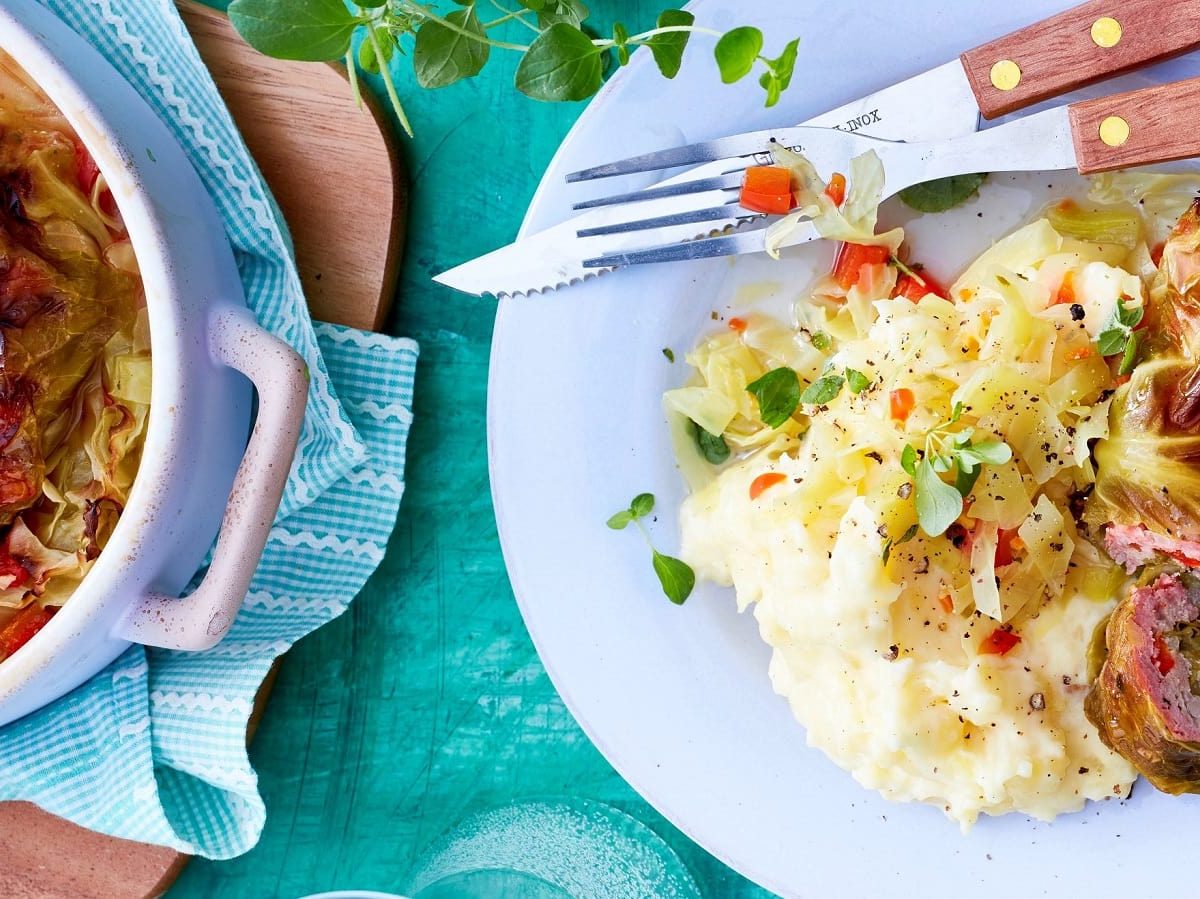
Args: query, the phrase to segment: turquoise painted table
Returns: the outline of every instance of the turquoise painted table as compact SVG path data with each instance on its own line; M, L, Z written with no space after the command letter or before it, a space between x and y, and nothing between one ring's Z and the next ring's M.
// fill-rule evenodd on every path
M481 78L434 92L406 91L417 138L404 144L411 178L412 211L400 293L388 331L416 338L422 345L406 494L385 561L347 614L305 639L288 654L251 753L269 812L260 846L235 861L191 863L170 896L290 897L339 888L399 890L415 859L437 838L472 812L531 798L584 797L613 804L653 828L678 852L708 897L766 897L693 844L646 805L595 750L556 695L525 630L505 572L490 501L485 442L485 402L494 302L458 295L431 282L430 275L511 240L548 160L583 106L535 104L511 88L515 60L497 54ZM661 5L637 0L596 0L596 18L649 22Z

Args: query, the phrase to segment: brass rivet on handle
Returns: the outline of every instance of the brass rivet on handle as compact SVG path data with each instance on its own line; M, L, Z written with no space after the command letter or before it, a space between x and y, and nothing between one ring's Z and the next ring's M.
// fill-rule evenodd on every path
M1099 136L1102 142L1110 147L1118 147L1126 143L1130 136L1130 127L1127 121L1119 116L1114 115L1104 118L1099 127Z
M1091 27L1091 38L1098 47L1109 48L1116 46L1121 40L1123 33L1122 27L1118 21L1111 17L1103 17L1096 20Z
M995 63L990 70L990 80L995 88L1002 91L1011 91L1019 85L1021 78L1021 69L1015 62L1009 59L1004 59Z

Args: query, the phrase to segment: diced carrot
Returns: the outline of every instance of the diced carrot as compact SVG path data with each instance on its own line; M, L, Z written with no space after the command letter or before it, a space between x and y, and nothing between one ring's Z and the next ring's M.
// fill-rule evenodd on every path
M1124 374L1126 375L1121 375L1115 378L1114 382L1117 386L1121 386L1127 383L1131 380L1131 374Z
M954 609L953 597L948 594L943 594L939 599L939 606L947 613L952 613Z
M1003 627L998 627L981 642L979 649L979 654L986 654L1005 655L1021 642L1021 637L1010 629Z
M826 196L837 206L841 206L845 199L847 184L846 177L841 173L835 172L831 177L826 187L825 192Z
M754 479L749 488L749 496L751 500L757 499L764 491L786 480L787 476L785 474L777 472L769 472L761 475Z
M772 194L789 192L791 188L791 172L783 166L768 165L751 167L746 170L743 183L746 188L754 192Z
M915 397L912 390L905 388L900 388L890 392L889 401L891 418L903 423L909 416L915 405Z
M832 275L842 289L850 290L859 281L860 273L864 266L887 263L890 258L890 250L884 246L865 245L850 243L842 243L835 259Z
M745 331L748 325L747 321L740 317L732 317L727 323L730 330L740 334Z
M793 197L791 185L791 174L789 170L780 166L757 166L746 169L739 199L741 205L748 210L769 214L787 214L793 207Z
M1076 300L1073 283L1074 279L1074 272L1068 271L1064 276L1053 301L1052 305L1067 304L1074 304Z

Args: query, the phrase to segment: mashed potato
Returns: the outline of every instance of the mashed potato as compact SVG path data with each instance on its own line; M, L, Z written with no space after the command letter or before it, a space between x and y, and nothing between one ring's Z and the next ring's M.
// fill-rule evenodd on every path
M893 298L896 272L881 263L835 302L810 303L795 330L752 317L737 332L717 335L688 356L698 378L665 398L680 436L689 420L729 444L731 461L703 467L679 453L694 490L682 509L683 558L704 578L735 587L740 608L754 605L762 636L774 651L769 675L814 744L863 784L894 800L932 802L967 829L981 813L1023 812L1045 820L1081 808L1086 800L1126 796L1136 775L1131 765L1105 747L1084 715L1089 640L1125 585L1124 576L1077 525L1070 506L1095 482L1088 441L1105 436L1115 365L1101 357L1095 338L1120 308L1133 309L1143 301L1141 280L1120 267L1126 249L1066 239L1041 219L1002 241L970 267L945 297ZM984 465L977 480L949 493L963 508L932 534L915 507L920 484L904 454L982 443L1004 441L1012 456ZM748 385L784 366L806 383L843 380L835 395L801 405L781 425L769 427ZM956 485L954 470L939 469L942 485ZM896 413L898 390L909 402Z
M702 577L736 587L740 607L753 603L763 637L774 649L769 675L776 691L787 698L809 741L864 785L893 800L933 802L966 828L980 815L1020 811L1046 820L1081 808L1085 800L1126 796L1137 772L1102 744L1082 711L1087 688L1086 649L1095 626L1113 606L1074 592L1057 600L1024 628L1020 645L1004 656L976 654L976 645L996 622L974 615L966 619L939 606L936 600L889 578L880 559L878 521L862 498L850 502L834 542L812 534L789 515L786 495L747 501L747 487L764 466L752 464L728 471L708 488L686 500L683 513L684 556ZM801 476L803 463L779 461L791 475Z

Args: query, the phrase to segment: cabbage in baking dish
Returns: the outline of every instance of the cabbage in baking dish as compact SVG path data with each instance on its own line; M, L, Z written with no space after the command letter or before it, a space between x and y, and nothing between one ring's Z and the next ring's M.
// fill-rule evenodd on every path
M94 160L60 112L12 60L0 52L0 659L5 658L37 632L69 597L99 555L127 501L141 455L150 399L151 369L148 325L141 279L121 214Z

